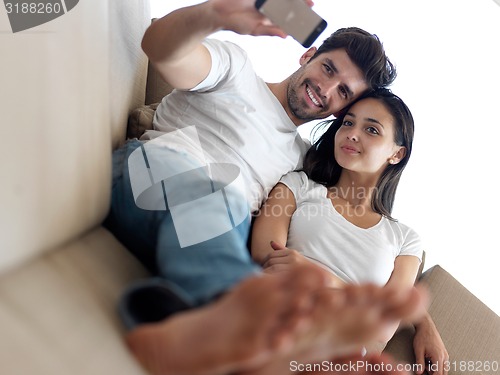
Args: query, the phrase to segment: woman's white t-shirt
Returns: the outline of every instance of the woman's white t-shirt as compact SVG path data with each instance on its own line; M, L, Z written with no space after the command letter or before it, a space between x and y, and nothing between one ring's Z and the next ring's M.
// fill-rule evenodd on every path
M289 229L287 247L298 251L306 257L331 271L344 282L357 284L369 282L383 286L389 279L394 267L394 262L397 256L406 255L418 257L421 261L423 251L420 239L416 232L404 224L390 220L384 217L375 225L367 229L361 228L351 223L342 216L333 206L326 187L309 179L304 172L291 172L283 177L280 182L287 186L293 193L295 197L297 208L292 217Z

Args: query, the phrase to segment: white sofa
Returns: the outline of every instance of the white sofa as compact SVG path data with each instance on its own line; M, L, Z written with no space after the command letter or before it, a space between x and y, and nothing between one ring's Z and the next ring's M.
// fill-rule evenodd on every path
M141 0L81 0L76 7L63 16L36 28L12 34L6 12L0 11L0 66L2 129L5 139L0 151L0 375L111 375L137 375L144 374L123 343L123 328L115 312L117 299L130 280L144 276L145 271L101 224L109 208L111 176L111 149L125 139L127 117L130 110L144 103L147 67L147 60L139 46L145 29L150 22L149 2Z

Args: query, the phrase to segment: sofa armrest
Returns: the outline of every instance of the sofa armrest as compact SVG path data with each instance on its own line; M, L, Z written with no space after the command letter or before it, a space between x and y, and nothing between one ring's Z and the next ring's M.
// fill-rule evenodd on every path
M449 353L451 365L456 363L457 367L451 369L450 374L498 374L500 369L490 370L484 368L487 362L497 361L500 365L500 317L485 305L441 267L435 266L423 274L421 280L428 286L431 296L429 311L440 333ZM460 369L460 363L474 361L474 371L470 368ZM478 369L482 365L482 369Z
M500 317L491 310L440 266L435 266L424 272L419 281L426 284L430 293L430 303L429 312L439 331L450 355L450 375L457 374L473 374L477 375L490 374L498 374L500 369L491 366L494 361L500 367ZM415 363L412 346L414 328L405 328L396 334L386 347L385 352L392 354L396 359L409 363Z

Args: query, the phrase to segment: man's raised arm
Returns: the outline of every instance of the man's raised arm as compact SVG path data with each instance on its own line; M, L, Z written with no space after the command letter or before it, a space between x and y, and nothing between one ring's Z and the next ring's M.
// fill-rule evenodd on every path
M174 87L181 89L191 89L203 80L211 70L211 58L207 49L202 45L202 41L211 34L220 30L230 30L240 34L257 35L273 35L283 37L287 36L282 30L275 26L259 12L255 8L255 0L210 0L200 4L176 10L153 23L146 32L142 41L142 48L161 75L163 79Z

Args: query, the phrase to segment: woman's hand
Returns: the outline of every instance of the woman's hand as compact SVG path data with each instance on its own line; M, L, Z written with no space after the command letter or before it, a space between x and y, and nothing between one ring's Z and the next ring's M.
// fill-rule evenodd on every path
M291 267L308 262L308 260L296 250L287 248L287 247L278 243L274 241L271 241L271 247L275 250L267 256L264 260L263 264L263 268L265 273L275 273L279 272L288 271Z
M318 271L324 273L326 278L328 279L328 286L332 288L343 288L347 284L331 272L327 271L304 256L296 250L287 248L287 247L271 240L271 246L274 251L265 258L263 264L264 273L270 274L287 271L291 268L297 265L306 263L313 264L317 267Z

